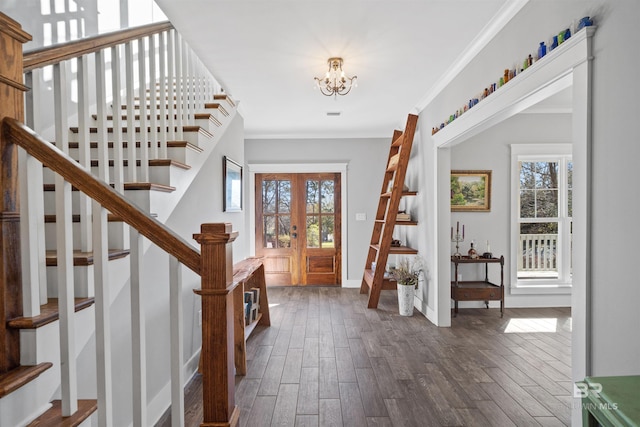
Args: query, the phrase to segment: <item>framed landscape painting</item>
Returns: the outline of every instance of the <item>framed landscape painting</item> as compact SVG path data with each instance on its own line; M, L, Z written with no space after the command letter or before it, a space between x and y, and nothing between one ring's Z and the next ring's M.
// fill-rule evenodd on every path
M451 170L451 211L456 212L479 211L490 211L491 193L491 170Z

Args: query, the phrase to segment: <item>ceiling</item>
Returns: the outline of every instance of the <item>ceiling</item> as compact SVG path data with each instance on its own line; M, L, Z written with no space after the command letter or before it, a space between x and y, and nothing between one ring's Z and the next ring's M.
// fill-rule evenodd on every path
M403 127L407 113L417 112L427 99L436 93L440 85L476 53L514 13L515 0L352 0L330 1L302 0L155 0L163 11L230 95L238 102L245 118L245 138L288 138L389 137L394 129ZM358 86L345 96L325 97L315 87L314 76L323 76L327 69L327 59L334 56L344 57L344 70L348 76L357 75ZM340 117L327 116L327 112L341 112Z

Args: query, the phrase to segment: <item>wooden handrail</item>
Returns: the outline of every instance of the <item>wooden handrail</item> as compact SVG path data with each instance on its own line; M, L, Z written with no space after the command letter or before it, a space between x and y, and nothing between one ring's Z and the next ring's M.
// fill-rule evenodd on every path
M24 72L50 65L58 63L62 61L79 57L86 54L98 52L103 49L111 47L144 37L163 32L174 28L170 22L166 21L159 23L155 23L128 29L111 32L56 45L37 49L24 53L23 67Z
M84 193L101 204L106 209L122 218L124 222L135 228L143 235L162 249L175 257L183 264L199 275L201 271L201 257L199 252L183 239L154 218L149 216L136 206L132 204L107 184L99 180L65 153L41 138L25 125L10 117L5 117L1 123L2 139L18 144L29 154L60 175L67 181Z

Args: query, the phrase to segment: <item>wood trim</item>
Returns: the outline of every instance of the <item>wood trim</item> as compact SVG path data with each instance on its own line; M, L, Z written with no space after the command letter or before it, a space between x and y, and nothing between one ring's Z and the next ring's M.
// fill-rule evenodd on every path
M11 393L26 384L38 377L43 372L53 366L53 364L49 362L44 362L34 366L20 366L4 374L0 374L0 398L1 398Z
M97 410L97 400L92 400L78 399L78 409L75 413L68 417L62 416L62 406L60 400L55 400L51 402L52 404L51 408L31 423L27 427L74 427L79 426Z
M24 92L29 91L30 88L24 85L13 80L0 75L0 83L3 83L16 89L20 90Z
M32 40L32 36L23 30L20 24L5 14L0 11L0 31L20 43L25 43Z
M88 172L69 156L39 137L23 124L10 117L4 118L1 125L2 139L16 143L45 165L63 177L74 186L95 200L112 213L122 218L124 222L137 229L142 234L165 251L176 258L195 273L200 274L201 267L200 258L200 253L182 238L136 206L129 203L126 199L107 184L100 181Z
M94 53L107 48L123 44L129 41L135 40L155 34L173 29L173 25L167 21L123 30L116 31L65 43L53 46L34 50L24 53L23 68L24 72L61 62L65 60L76 58L86 54Z
M93 252L89 252L73 251L73 266L88 266L94 264L94 257ZM110 261L126 257L130 254L129 249L109 249L108 254L108 260ZM57 266L57 251L46 251L46 266Z
M40 306L41 314L33 317L22 317L11 319L8 323L9 327L16 329L36 329L58 320L59 318L58 298L49 298L47 304ZM75 298L75 313L89 307L94 304L95 300L92 296L91 298Z

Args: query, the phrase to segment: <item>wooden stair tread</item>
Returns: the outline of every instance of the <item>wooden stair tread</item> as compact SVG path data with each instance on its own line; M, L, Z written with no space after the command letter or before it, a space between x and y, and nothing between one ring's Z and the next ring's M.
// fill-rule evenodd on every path
M148 161L149 167L174 166L183 169L187 170L191 168L191 166L185 164L171 159L154 159ZM90 160L91 167L95 167L99 166L99 160ZM123 166L128 168L129 159L123 159ZM112 167L115 165L115 161L111 158L109 161L109 166ZM137 158L136 162L136 166L141 166L141 160Z
M94 257L93 252L83 252L75 249L73 253L74 257L73 266L84 266L93 265L94 261ZM112 260L123 258L129 255L130 251L127 249L109 249L108 259L111 261ZM57 251L46 251L46 266L57 266Z
M213 135L208 131L200 126L194 125L183 125L182 128L183 132L196 132L201 133L209 137L213 137ZM97 133L99 128L95 127L90 127L89 130L90 133ZM78 127L71 127L69 128L72 133L78 133L79 129ZM107 127L107 133L114 133L114 127ZM128 129L126 126L121 128L122 133L128 133ZM138 133L140 132L140 127L135 127L135 132ZM157 127L158 132L162 131L162 127ZM152 131L150 125L147 129L148 132ZM176 132L178 127L175 127Z
M205 103L204 106L205 109L214 109L218 111L225 116L229 116L228 112L223 106L218 103Z
M227 94L215 94L214 96L214 100L224 100L229 103L232 107L235 107L236 104L235 103Z
M194 113L194 119L199 120L210 120L214 122L217 126L221 126L222 124L213 114L204 112L206 113ZM139 121L141 117L139 113L134 115L134 120ZM121 117L121 121L126 121L128 116L124 113ZM109 122L113 120L113 115L107 115L106 118ZM151 115L147 113L146 120L151 120ZM156 114L156 120L160 120L161 118L160 114ZM92 117L96 121L98 118L96 114L93 114ZM174 120L177 120L177 115L174 115ZM167 113L166 119L169 119L169 115Z
M14 329L36 329L53 322L59 319L59 307L57 298L48 298L47 303L41 306L40 307L40 315L31 317L20 317L12 319L8 322L8 326ZM74 298L76 312L89 307L94 304L95 300L92 296L92 298Z
M110 213L107 216L108 223L109 222L123 222L122 218L117 215ZM44 218L44 222L47 223L56 223L56 215L45 215ZM79 214L75 214L73 215L72 216L72 222L75 223L79 223L81 219Z
M171 192L175 191L175 187L154 183L136 182L131 183L124 183L124 190L147 190L152 191ZM55 191L55 184L44 184L44 191ZM72 191L77 191L76 187L72 187ZM113 184L110 185L113 186Z
M68 417L63 417L62 414L61 401L59 400L52 401L52 407L43 414L30 423L27 427L75 427L80 425L94 413L97 409L97 400L88 400L78 399L78 409L75 413Z
M203 149L186 141L167 141L167 148L188 148L194 151L202 153ZM77 142L69 142L69 149L79 149L79 143ZM98 149L98 142L90 142L90 148L94 149ZM128 142L123 140L122 144L123 148L128 148ZM141 145L141 143L138 140L135 144L138 149ZM113 142L108 142L108 148L113 148ZM152 143L147 141L147 146L150 147ZM158 142L158 146L160 146L160 142Z
M0 375L0 398L1 398L9 394L35 379L42 373L53 366L51 362L44 362L37 365L31 366L20 366Z

